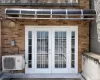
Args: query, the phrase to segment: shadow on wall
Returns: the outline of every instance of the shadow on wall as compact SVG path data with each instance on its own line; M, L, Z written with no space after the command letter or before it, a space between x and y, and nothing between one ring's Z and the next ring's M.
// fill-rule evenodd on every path
M99 53L100 55L100 43L98 41L97 26L97 23L94 21L91 22L90 35L90 51L95 53Z

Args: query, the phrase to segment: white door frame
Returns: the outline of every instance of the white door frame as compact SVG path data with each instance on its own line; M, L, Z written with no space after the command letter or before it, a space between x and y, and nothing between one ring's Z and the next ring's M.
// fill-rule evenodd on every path
M61 31L62 30L63 31L64 30L65 31L66 30L69 34L66 36L71 35L71 31L75 31L75 37L76 35L75 40L75 44L76 42L75 49L75 68L71 68L71 61L69 61L71 58L72 57L68 58L67 64L70 64L68 68L66 70L65 72L61 71L63 73L67 73L66 71L68 71L68 73L73 73L78 73L78 26L32 26L26 25L25 28L25 55L26 63L28 63L28 47L27 49L28 43L28 31L32 31L32 35L33 33L32 38L33 38L32 43L32 52L35 53L36 51L35 46L36 48L34 41L35 43L34 39L35 41L34 37L37 37L35 35L35 31L36 29L43 30L44 30L44 29L48 31L49 29L50 31L52 27L52 31L57 30L57 29ZM26 64L25 71L26 74L29 73L27 74L32 73L38 73L38 71L34 70L37 68L33 65L35 64L32 64L32 68L28 68L28 64ZM70 49L71 49L71 46L72 45L68 45L67 47L70 48L69 50L68 48L67 50L68 54L68 56L72 56L71 55L69 52L71 52ZM35 62L36 56L37 55L33 56L32 54L32 61ZM51 72L56 73L57 73L57 70L53 70L55 69L52 67ZM55 45L52 45L51 49L52 49L50 53L52 53L54 51L53 46ZM67 38L67 43L71 43L70 44L72 43L69 41L71 38L70 36L68 40ZM49 64L52 64L52 62L49 62ZM43 69L42 71L39 73L43 73ZM52 34L53 38L55 37L53 35ZM54 41L52 38L53 43ZM48 73L50 72L45 72ZM52 56L53 58L53 55Z

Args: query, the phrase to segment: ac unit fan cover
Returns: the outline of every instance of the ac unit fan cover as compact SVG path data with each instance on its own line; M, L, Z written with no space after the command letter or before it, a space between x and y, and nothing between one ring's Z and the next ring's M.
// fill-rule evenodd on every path
M4 59L4 68L7 69L14 69L15 67L15 59L13 58L8 58L10 57Z

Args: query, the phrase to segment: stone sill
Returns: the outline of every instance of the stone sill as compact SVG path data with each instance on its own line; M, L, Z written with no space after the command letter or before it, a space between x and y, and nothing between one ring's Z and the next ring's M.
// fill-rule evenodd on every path
M100 64L100 55L95 53L89 52L85 52L87 53L83 53L83 57L84 56L90 59L95 61Z

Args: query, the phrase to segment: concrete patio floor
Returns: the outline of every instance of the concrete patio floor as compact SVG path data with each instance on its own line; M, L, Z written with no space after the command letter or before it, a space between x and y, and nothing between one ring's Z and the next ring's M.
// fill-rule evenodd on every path
M0 80L84 80L81 75L82 74L29 74L17 73L19 74L15 73L16 74L12 73L12 74L9 73L7 74L8 73L2 75L2 77L4 79L0 79ZM8 79L8 78L9 78L10 79Z

